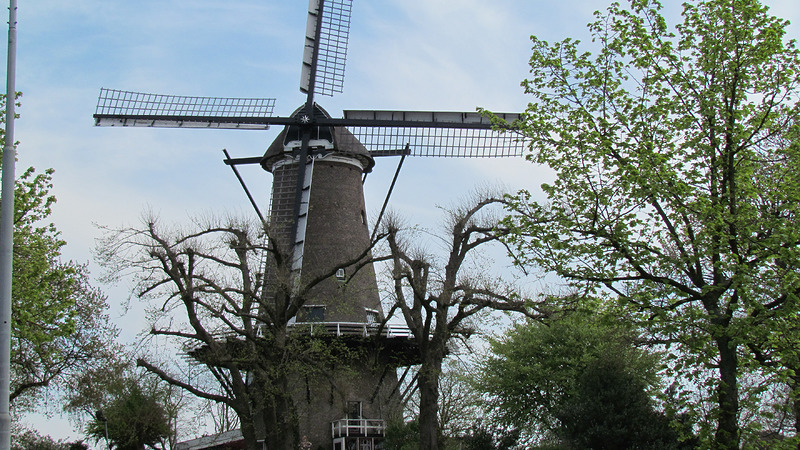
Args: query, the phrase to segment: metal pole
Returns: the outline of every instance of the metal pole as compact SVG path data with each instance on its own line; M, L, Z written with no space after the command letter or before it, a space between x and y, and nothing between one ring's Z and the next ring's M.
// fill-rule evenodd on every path
M104 415L104 414L101 408L95 412L95 416L96 420L101 421L104 423L105 427L105 437L107 450L110 450L109 438L108 429L108 420Z
M14 125L15 109L16 36L17 0L10 0L9 17L6 106L6 125L2 164L2 191L0 191L0 248L0 450L10 449L10 369L11 333L12 275L13 235L15 173Z

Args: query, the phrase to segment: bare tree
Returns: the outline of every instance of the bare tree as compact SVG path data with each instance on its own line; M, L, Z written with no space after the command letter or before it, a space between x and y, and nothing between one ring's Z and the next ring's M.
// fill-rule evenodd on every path
M151 338L174 340L195 364L181 371L154 361L146 355L139 356L137 364L169 383L201 398L224 405L236 412L248 449L259 449L257 442L263 435L270 449L294 449L299 441L298 421L294 413L291 380L305 372L321 372L331 347L308 345L308 340L291 339L289 323L303 305L310 290L344 266L359 268L367 263L370 248L366 249L354 259L299 279L292 274L290 253L270 240L268 227L239 220L197 222L191 230L165 229L152 217L145 219L144 227L109 230L98 248L98 260L115 276L132 275L136 281L135 296L158 304L151 312Z
M421 362L418 375L420 442L421 449L438 449L438 431L439 379L442 372L442 363L448 353L448 346L453 338L471 334L470 319L483 311L490 310L514 311L533 316L539 314L531 309L532 305L519 296L513 286L487 274L467 271L468 258L480 256L478 249L492 243L500 243L500 238L508 234L509 230L500 226L500 209L504 202L502 196L484 195L470 206L448 211L447 227L449 235L445 239L447 251L446 259L440 262L433 256L411 245L412 239L404 239L405 232L395 219L387 222L387 239L391 256L395 302L392 312L399 310L410 328L419 349Z

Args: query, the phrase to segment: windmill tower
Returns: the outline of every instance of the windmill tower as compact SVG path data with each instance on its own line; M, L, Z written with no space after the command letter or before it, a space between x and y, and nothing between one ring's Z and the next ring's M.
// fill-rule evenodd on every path
M338 266L337 274L316 287L293 322L298 328L319 330L352 343L354 338L372 337L386 344L362 359L344 363L355 369L356 378L325 383L312 383L300 414L302 433L325 448L349 448L372 449L384 432L387 415L398 406L396 363L399 354L409 350L396 342L398 336L403 339L403 327L391 326L382 329L382 335L376 337L374 324L383 320L374 269L369 263L357 271L345 264L369 248L370 238L362 184L378 157L397 156L462 157L509 157L522 155L524 145L515 134L494 132L491 121L475 112L347 110L341 118L333 118L315 102L315 95L329 96L342 92L352 0L310 0L300 88L306 95L305 103L288 116L273 116L275 99L192 97L161 95L102 89L94 117L97 126L133 126L190 128L267 129L271 124L284 127L262 156L224 160L227 165L259 164L273 175L270 215L272 238L292 256L292 277L299 281ZM509 124L519 117L515 114L497 114Z

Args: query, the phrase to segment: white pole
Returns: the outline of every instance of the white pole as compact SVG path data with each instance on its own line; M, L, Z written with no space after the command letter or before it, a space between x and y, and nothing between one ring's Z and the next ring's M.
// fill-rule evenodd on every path
M6 127L2 163L2 191L0 191L0 248L0 450L8 450L10 446L11 419L10 412L10 370L12 279L13 231L15 174L14 124L15 110L16 34L17 0L10 0L9 17L7 74L6 109Z

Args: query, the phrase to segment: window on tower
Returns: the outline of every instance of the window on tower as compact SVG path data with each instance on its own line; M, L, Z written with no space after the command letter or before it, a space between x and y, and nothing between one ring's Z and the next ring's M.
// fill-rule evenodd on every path
M302 307L298 313L297 318L298 322L325 322L325 305L308 305Z
M366 309L366 318L367 324L371 326L375 326L378 325L379 321L379 315L378 311L370 309Z

